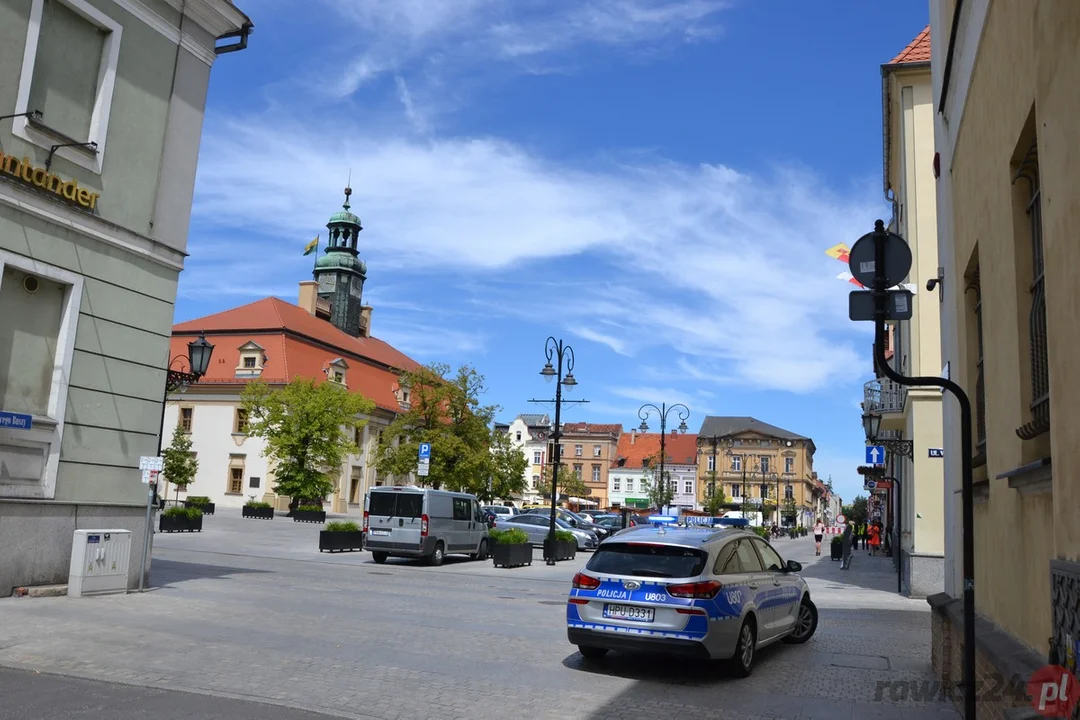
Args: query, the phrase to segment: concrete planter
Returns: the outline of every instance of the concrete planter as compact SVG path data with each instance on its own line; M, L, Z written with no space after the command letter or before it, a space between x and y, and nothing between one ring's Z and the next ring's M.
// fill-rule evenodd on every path
M186 499L183 503L185 507L192 507L200 509L204 515L215 515L215 503L197 504Z
M186 516L167 516L163 514L160 517L159 532L165 533L182 532L201 532L202 529L203 519L201 515L193 518Z
M843 548L842 543L830 543L831 560L843 560Z
M363 531L325 531L320 531L319 542L319 551L338 552L358 551L362 550L363 538Z
M554 559L557 561L572 560L576 557L577 547L577 542L573 542L556 540L555 545ZM545 558L553 556L549 552L549 540L545 538L544 545L544 554Z
M254 519L274 519L274 508L268 508L243 506L242 511L242 517Z
M494 567L501 567L510 568L531 565L533 557L533 547L531 543L509 544L494 543L491 548L491 555Z
M325 523L326 519L326 511L309 511L293 510L292 517L294 522L321 523Z

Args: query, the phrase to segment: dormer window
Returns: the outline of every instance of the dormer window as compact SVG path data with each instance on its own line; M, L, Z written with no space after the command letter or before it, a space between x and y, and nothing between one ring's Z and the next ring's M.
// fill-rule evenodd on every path
M236 376L241 377L257 377L261 374L267 361L264 349L255 342L248 342L238 348L239 354L238 364L235 371Z
M395 384L393 390L398 402L402 409L406 411L410 409L410 402L411 396L409 388L407 386L399 384Z
M328 363L324 371L326 374L328 381L347 387L346 379L346 375L349 365L341 358L336 358Z

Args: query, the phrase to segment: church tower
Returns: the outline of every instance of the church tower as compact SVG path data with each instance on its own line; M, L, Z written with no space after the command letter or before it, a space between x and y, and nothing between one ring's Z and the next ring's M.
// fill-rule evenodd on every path
M360 218L351 212L349 200L353 190L347 187L342 211L336 213L328 220L329 243L325 254L316 261L314 277L318 284L318 299L329 303L329 320L336 327L355 338L368 335L362 302L362 291L366 276L366 264L358 258L357 241L362 228Z

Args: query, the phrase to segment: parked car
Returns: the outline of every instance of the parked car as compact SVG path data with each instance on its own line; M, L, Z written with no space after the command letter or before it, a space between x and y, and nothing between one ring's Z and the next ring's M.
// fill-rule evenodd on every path
M805 581L799 575L801 564L784 560L768 542L744 528L654 527L644 526L626 530L602 544L572 581L567 608L568 638L586 659L599 659L610 650L648 651L727 661L736 675L745 677L751 674L756 651L775 642L806 643L815 633L819 616Z
M577 528L591 532L596 535L599 541L605 540L611 533L611 529L593 522L589 519L578 514L561 508L557 508L556 513L556 517L562 520L572 527ZM535 509L527 511L526 514L538 514L546 517L550 515L550 508L545 509Z
M512 506L500 505L487 505L482 507L483 510L490 513L496 517L507 517L515 515L519 513L518 509Z
M525 513L506 518L500 518L496 520L496 529L501 530L516 528L526 532L533 545L542 545L549 535L550 517L531 513ZM589 550L594 549L599 545L599 540L595 534L589 531L574 527L563 520L556 518L556 528L572 533L577 541L578 550Z
M486 559L489 551L489 522L482 511L475 495L423 488L394 486L373 488L366 497L363 524L367 550L371 551L375 563L384 563L388 557L424 558L434 566L442 565L446 554L466 554L475 559Z

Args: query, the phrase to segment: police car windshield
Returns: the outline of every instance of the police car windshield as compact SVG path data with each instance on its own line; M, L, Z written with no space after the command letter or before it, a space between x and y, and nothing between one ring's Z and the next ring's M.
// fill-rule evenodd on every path
M696 549L668 545L652 544L603 543L592 556L586 566L588 570L601 574L677 578L693 577L702 573L707 561L707 553Z

